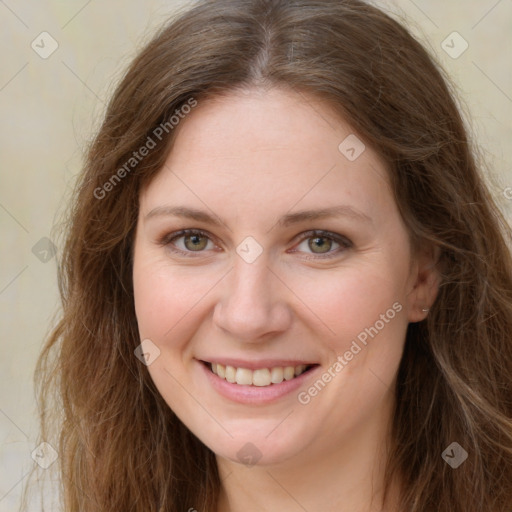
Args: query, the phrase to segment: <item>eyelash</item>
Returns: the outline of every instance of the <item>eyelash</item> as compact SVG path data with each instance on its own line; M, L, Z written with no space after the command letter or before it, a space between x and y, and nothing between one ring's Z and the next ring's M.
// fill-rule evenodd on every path
M327 259L335 257L345 250L353 247L352 241L345 237L328 231L320 230L311 230L299 234L300 238L295 244L296 246L309 239L316 238L322 238L333 241L341 247L326 253L320 253L316 255L313 252L304 258L313 260L322 259ZM184 251L173 246L173 242L185 236L189 236L198 235L206 238L210 241L215 242L212 236L207 232L200 229L186 229L171 233L164 236L158 241L159 245L169 248L172 252L189 257L198 257L203 251ZM300 252L295 249L290 252Z

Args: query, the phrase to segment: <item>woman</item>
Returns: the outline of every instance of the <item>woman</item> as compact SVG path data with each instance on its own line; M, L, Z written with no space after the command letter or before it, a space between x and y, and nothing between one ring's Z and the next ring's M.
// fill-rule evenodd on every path
M61 270L62 319L43 350L38 371L43 409L56 391L62 416L58 445L65 511L200 511L279 510L509 512L512 503L512 265L506 242L511 233L480 178L463 123L440 71L410 33L382 12L358 0L203 0L164 28L135 59L111 100L102 127L91 146L75 198ZM42 418L42 439L51 441L47 408Z

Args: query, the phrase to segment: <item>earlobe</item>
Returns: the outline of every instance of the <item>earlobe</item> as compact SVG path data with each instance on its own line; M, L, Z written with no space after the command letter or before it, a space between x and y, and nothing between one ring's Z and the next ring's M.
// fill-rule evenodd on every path
M419 255L413 267L413 287L410 293L408 302L409 310L408 314L409 322L418 322L423 320L427 317L432 305L435 301L439 289L440 281L440 272L438 266L440 251L437 247Z

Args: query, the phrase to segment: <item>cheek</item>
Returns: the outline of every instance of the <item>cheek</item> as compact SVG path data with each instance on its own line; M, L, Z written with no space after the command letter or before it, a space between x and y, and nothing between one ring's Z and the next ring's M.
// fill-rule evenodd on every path
M405 312L406 284L407 277L399 267L381 260L378 264L359 265L323 276L318 274L316 279L300 289L300 293L315 316L319 317L324 325L318 340L329 351L329 359L326 363L324 376L330 381L323 391L315 397L316 390L311 388L301 390L306 394L301 397L306 400L311 391L311 402L319 413L331 416L337 420L325 425L327 435L336 435L338 425L347 424L346 416L348 410L353 415L352 426L367 420L388 397L400 362L408 323Z
M137 319L141 336L155 339L160 343L171 344L173 340L182 339L176 336L176 331L194 323L189 320L200 310L201 302L218 279L217 275L213 272L207 274L194 272L186 268L175 269L160 258L156 258L142 254L136 255L133 272L135 305Z
M328 339L331 339L332 348L338 353L363 331L378 322L378 328L382 325L381 315L385 315L385 320L393 320L402 309L405 298L405 283L406 277L402 271L398 271L391 266L386 267L384 261L377 263L369 263L365 265L349 266L332 271L321 272L317 271L311 279L289 276L294 283L291 287L295 291L298 298L308 307L311 316L316 318L315 322ZM403 331L403 320L399 322L385 322L386 330L391 331L392 324L401 324L399 331Z
M196 334L197 328L204 319L202 306L207 292L216 282L211 275L203 276L195 275L185 269L172 268L165 259L141 252L134 257L134 270L133 274L135 307L138 326L141 339L150 339L160 350L159 356L146 368L160 393L169 406L185 418L197 413L188 394L183 392L183 385L189 377L191 357L189 340Z

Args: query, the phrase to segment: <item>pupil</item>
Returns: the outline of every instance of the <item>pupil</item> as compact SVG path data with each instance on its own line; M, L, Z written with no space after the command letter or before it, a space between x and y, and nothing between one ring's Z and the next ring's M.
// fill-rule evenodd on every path
M200 250L204 248L205 248L207 242L206 238L201 235L191 235L185 238L185 246L190 250Z
M312 239L311 239L309 244L310 248L313 252L321 253L328 252L330 249L331 245L331 241L323 237L317 237Z

